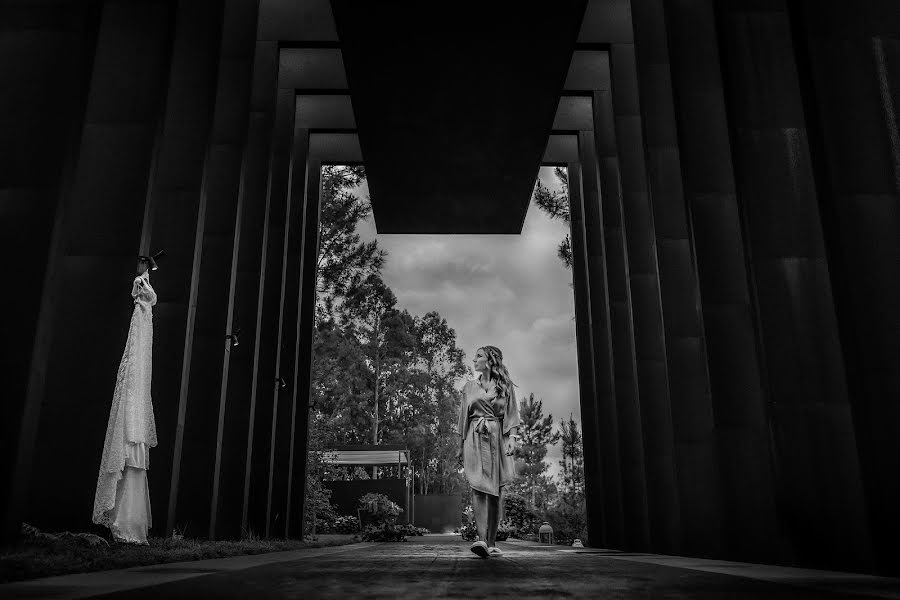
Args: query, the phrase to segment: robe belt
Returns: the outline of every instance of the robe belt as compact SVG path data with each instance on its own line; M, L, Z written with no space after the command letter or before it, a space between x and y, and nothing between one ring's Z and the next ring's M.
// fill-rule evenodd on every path
M468 420L477 420L474 427L474 431L477 433L488 433L486 421L499 421L501 424L500 428L502 432L502 424L503 418L502 416L498 417L493 415L488 415L484 416L471 416Z

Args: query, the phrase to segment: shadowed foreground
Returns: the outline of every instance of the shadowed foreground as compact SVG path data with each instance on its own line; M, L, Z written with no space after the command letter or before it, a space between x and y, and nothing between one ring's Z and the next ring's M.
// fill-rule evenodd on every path
M84 598L102 595L107 598L235 598L420 598L527 597L680 598L811 598L900 598L900 580L888 578L710 560L546 546L517 541L500 543L504 557L479 560L457 536L424 536L405 543L366 544L183 563L54 578L0 586L0 596L7 598Z

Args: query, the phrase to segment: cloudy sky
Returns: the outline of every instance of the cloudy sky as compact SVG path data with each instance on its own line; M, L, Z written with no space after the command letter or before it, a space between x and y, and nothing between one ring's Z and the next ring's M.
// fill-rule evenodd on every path
M483 345L495 345L501 349L520 399L533 392L536 398L543 400L544 414L551 413L556 421L571 414L580 424L575 343L574 302L570 273L557 257L557 246L567 232L567 225L550 219L532 204L529 208L521 235L377 235L372 221L360 225L358 231L365 240L375 238L389 256L382 276L398 297L398 305L416 316L437 310L457 332L457 343L466 353L469 366L477 348ZM552 190L559 187L551 168L542 168L540 178ZM561 453L558 446L550 449L547 459L555 475Z

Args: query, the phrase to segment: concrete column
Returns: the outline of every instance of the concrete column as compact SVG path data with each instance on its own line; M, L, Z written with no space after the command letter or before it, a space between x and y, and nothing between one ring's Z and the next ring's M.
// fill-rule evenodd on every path
M586 437L588 426L598 438L599 464L603 473L603 484L602 494L606 518L605 536L602 541L603 547L622 548L624 538L623 521L622 477L619 452L619 442L613 361L602 205L599 181L599 172L593 130L578 132L578 141L583 213L589 294L589 303L595 389L594 404L594 423L584 422L582 428Z
M237 362L233 357L230 373L234 380L229 387L229 393L249 400L247 416L248 420L244 435L246 463L242 474L241 516L240 523L242 531L249 531L248 521L251 493L250 485L254 474L253 467L259 456L253 452L258 442L254 437L257 430L257 409L261 401L266 404L272 383L271 377L264 394L260 396L260 358L267 356L261 345L263 331L261 310L267 282L272 276L267 260L271 206L268 188L270 161L274 151L274 124L276 120L278 65L278 47L276 42L257 41L248 141L245 157L245 175L242 193L248 197L243 201L250 212L249 204L261 205L262 215L246 220L247 233L242 236L236 290L235 319L249 327L244 334L252 345Z
M303 167L303 178L298 177L305 187L305 193L302 204L303 216L301 227L302 237L300 241L299 296L297 325L292 403L292 433L290 445L291 453L288 470L289 476L287 500L286 536L302 539L305 510L305 491L308 448L309 414L312 368L312 353L315 323L316 288L321 206L321 162L315 157L309 157L303 166L295 159L295 168ZM302 135L295 132L295 137L302 139Z
M596 90L592 98L592 113L602 201L602 212L613 357L616 406L621 467L624 534L623 549L634 551L650 551L650 524L638 378L635 351L633 315L625 231L622 216L622 192L615 132L615 122L612 104L612 93L608 90Z
M668 46L683 187L690 229L693 235L702 303L703 319L712 394L722 498L728 543L727 554L732 559L758 562L785 560L778 532L768 410L762 368L757 351L754 317L747 281L746 257L737 200L712 0L676 0L666 5Z
M900 477L900 405L895 400L900 384L900 311L896 300L900 297L900 95L900 14L890 0L860 4L799 2L792 5L792 28L800 34L794 40L805 110L810 132L810 146L846 368L870 523L878 571L895 576L900 574L895 548L900 531Z
M705 344L692 236L686 216L671 85L663 4L662 0L632 0L632 17L634 29L641 112L643 116L650 198L654 222L665 335L679 488L685 551L692 555L721 556L725 548L723 510L720 493L714 416L707 367Z
M229 302L227 332L239 332L237 346L232 343L227 355L227 369L223 387L226 397L220 405L217 450L218 475L213 488L211 527L216 538L238 538L246 527L247 484L250 471L256 400L254 381L254 367L258 353L258 331L257 320L261 283L265 278L266 266L262 259L267 218L266 186L274 117L278 51L274 43L258 42L255 51L250 111L242 162L232 270L232 290Z
M603 474L601 470L601 444L596 431L597 409L596 404L593 331L591 320L590 301L591 288L589 277L581 169L581 165L577 162L568 164L571 239L573 260L573 283L575 304L577 360L582 424L590 424L583 428L583 450L584 454L586 511L589 546L600 547L606 538L605 531L606 527Z
M776 466L782 477L780 511L799 563L846 570L871 569L872 557L855 435L818 204L818 197L810 157L807 129L788 15L784 1L770 0L746 8L742 5L717 6L727 104L733 133L732 144L737 169L735 174L758 305L758 317L771 397Z
M249 470L249 447L247 441L250 434L249 418L253 399L252 388L253 363L256 337L256 311L259 294L260 258L262 254L266 204L264 200L266 177L265 167L271 143L277 72L277 51L274 44L257 44L254 54L250 114L242 161L232 261L231 283L226 331L232 336L226 356L220 404L217 440L216 467L211 508L211 536L238 538L241 532L245 475ZM261 86L266 86L265 103L257 100Z
M649 198L646 168L644 161L643 126L641 117L634 49L632 43L614 43L610 49L613 105L622 193L622 209L630 279L637 374L641 385L641 417L643 429L651 535L654 551L672 553L682 552L682 531L681 500L678 493L670 388L666 357L666 340L663 323L654 221Z
M295 103L295 112L291 134L292 144L288 174L287 202L284 218L283 254L281 280L281 304L278 331L279 344L276 353L277 374L288 384L283 392L275 394L271 434L269 495L270 511L269 525L273 535L287 537L290 509L289 500L292 482L292 465L298 392L297 385L297 368L298 332L300 321L302 256L304 249L304 233L307 168L309 161L309 130L300 127L299 105Z
M166 526L173 454L178 416L178 402L185 347L185 330L191 286L192 264L204 162L213 114L222 22L222 3L199 4L185 1L178 3L170 74L161 132L146 205L140 252L145 255L164 249L168 253L159 270L150 275L159 300L154 308L154 355L152 388L158 444L153 450L153 467L148 473L154 511L157 516L153 526L155 535L171 534Z
M166 530L188 526L187 535L207 535L210 530L210 506L215 473L220 406L224 397L222 382L225 375L225 358L231 342L226 339L229 302L241 167L246 133L256 26L257 0L226 0L225 4L213 121L205 159L195 241L189 305L185 331L185 346Z
M278 413L274 411L277 404L290 397L289 382L282 378L283 386L277 381L278 352L280 345L279 323L282 315L282 278L284 255L285 217L287 213L288 186L295 104L295 93L293 89L277 89L271 153L268 163L268 180L266 194L266 223L264 235L263 262L265 270L260 279L260 294L257 309L257 341L254 360L255 400L249 482L247 486L247 529L268 536L271 532L270 487L272 483L271 465L274 460L272 432Z
M4 399L0 406L0 485L7 492L0 501L2 520L0 540L17 536L25 506L32 455L40 414L40 396L37 392L43 376L49 338L48 319L40 329L41 313L51 307L43 293L47 284L48 258L56 253L50 247L61 200L70 193L83 123L100 14L98 6L36 6L30 9L5 3L0 10L0 81L5 82L0 104L0 192L0 254L15 262L5 275L5 289L10 290L0 296L0 313L11 316L1 326L6 351L0 365L0 378L4 383ZM59 95L46 85L49 77L66 91L67 102L59 103Z
M42 528L63 529L89 518L112 394L133 307L130 291L137 261L147 188L168 69L172 15L169 4L156 1L108 2L103 5L84 120L70 192L63 200L62 214L54 232L48 269L49 273L38 330L47 346L31 367L37 374L30 387L28 405L40 406L40 422L35 436L25 432L34 450L32 462L17 486L30 479L23 520ZM60 489L65 490L67 502L60 502ZM64 464L60 464L60 449L65 449Z

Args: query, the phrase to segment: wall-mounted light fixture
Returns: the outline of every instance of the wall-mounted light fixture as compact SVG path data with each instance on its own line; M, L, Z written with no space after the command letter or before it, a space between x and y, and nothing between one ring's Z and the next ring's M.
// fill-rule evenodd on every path
M139 261L143 263L148 263L148 270L153 271L158 270L157 260L161 258L166 254L164 250L162 250L151 256L145 256L143 255L139 256Z
M230 340L230 343L228 349L232 349L239 346L239 337L242 331L239 327L238 329L230 334L226 335L226 340Z

